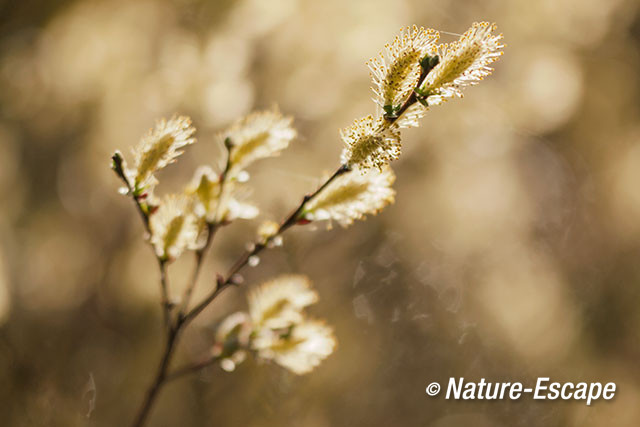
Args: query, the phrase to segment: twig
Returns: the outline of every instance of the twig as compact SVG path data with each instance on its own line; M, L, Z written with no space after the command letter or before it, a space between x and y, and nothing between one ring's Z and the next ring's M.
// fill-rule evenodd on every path
M297 208L293 210L290 214L283 222L276 233L268 238L266 242L258 242L253 245L253 249L245 252L236 262L225 277L218 277L216 287L204 300L185 315L177 320L179 325L188 323L208 306L224 289L233 284L233 279L236 274L246 266L251 258L258 255L261 251L267 247L270 241L279 236L292 226L296 224L306 204L320 193L332 182L341 175L352 170L349 165L343 164L312 194L305 196ZM418 102L418 94L414 90L404 103L398 110L394 116L384 116L385 120L391 125L395 123L408 109L409 107ZM416 90L419 86L433 66L433 65L427 62L427 66L423 66Z
M167 375L164 382L170 382L186 375L194 373L204 368L212 365L216 363L220 360L220 356L213 356L208 359L194 364L185 366L178 368L173 372Z
M185 313L188 307L191 297L196 286L200 271L203 263L204 257L219 227L217 224L207 223L207 235L205 243L202 248L195 251L195 264L191 279L185 290L182 300L179 312L179 317Z
M414 104L419 101L418 95L422 97L420 90L420 86L431 69L439 62L439 56L430 57L428 56L421 61L421 74L418 80L418 84L417 85L406 100L394 114L390 115L385 114L384 119L390 124L394 123Z
M136 194L133 187L126 176L123 166L123 159L120 153L118 151L112 155L112 168L117 175L124 183L127 189L129 195L131 195L134 202L143 222L146 232L150 234L151 232L149 224L149 218L148 214L142 206L141 202L142 196Z
M168 293L167 260L158 256L154 253L159 264L161 291L161 303L166 334L166 340L165 349L155 379L150 387L134 421L133 426L140 427L144 425L148 416L150 410L164 382L175 347L176 342L180 329L173 326L171 316L171 304L169 300ZM134 190L125 173L123 166L123 159L118 151L112 157L112 168L117 175L124 183L135 204L140 215L147 233L151 234L148 211L143 208L141 202L141 198Z
M115 152L112 157L112 168L116 174L124 183L134 202L143 222L146 231L150 236L151 232L149 221L149 215L146 209L142 205L141 200L142 196L138 195L129 181L124 170L123 164L124 160L119 152ZM154 249L154 254L159 264L161 289L161 303L163 312L164 322L167 329L171 328L171 305L168 296L168 283L166 267L166 260L157 256Z
M153 382L149 389L133 423L131 427L142 427L145 423L147 419L154 402L167 379L167 373L176 345L175 346L180 330L177 328L171 328L168 333L164 352L157 373Z
M225 289L234 283L234 277L249 263L250 259L269 247L269 243L301 220L300 216L303 212L306 204L317 196L330 184L342 174L352 171L349 165L343 164L314 192L304 197L300 203L286 218L279 227L276 233L270 236L264 241L255 243L252 249L245 252L233 265L225 277L218 276L216 288L202 301L185 314L188 307L188 303L196 283L204 255L210 244L218 225L209 226L206 245L200 251L196 252L196 263L190 284L187 288L182 306L174 323L171 319L167 296L166 270L165 262L159 259L160 263L165 316L165 322L168 326L166 345L157 373L134 422L133 427L140 427L144 425L154 402L163 385L167 382L196 371L217 362L219 358L213 357L203 362L177 369L174 373L168 374L168 370L180 332L214 300ZM423 66L418 85L408 98L393 115L385 115L384 119L391 125L415 103L424 101L424 97L418 92L420 84L433 65ZM129 192L132 196L149 232L149 219L139 200L122 169L122 157L117 152L113 157L113 168L127 186ZM230 154L225 168L220 178L220 197L223 197L223 186L228 172L231 166ZM228 138L225 142L229 155L233 144ZM219 211L215 219L217 225Z
M233 147L233 143L229 137L224 139L224 144L227 151L227 158L225 167L219 178L219 199L215 210L214 217L212 222L207 222L207 234L206 241L203 247L197 250L195 254L196 261L191 280L185 290L181 307L179 311L178 318L183 317L186 312L202 266L204 256L208 249L218 228L223 224L219 217L220 211L220 207L224 193L226 179L231 168L231 150Z
M156 259L158 259L160 274L161 292L164 323L167 330L171 329L171 322L172 324L171 316L172 303L169 300L168 289L167 266L167 261L159 257Z
M252 249L245 252L233 265L225 277L219 277L217 281L217 286L204 300L190 311L182 318L178 320L180 325L188 323L207 307L224 289L233 284L234 276L240 272L248 263L251 258L258 255L263 249L267 248L269 243L275 238L283 233L298 222L300 213L303 211L305 205L314 198L332 182L341 175L352 170L348 165L341 165L316 191L309 195L305 196L301 202L287 217L281 224L276 233L272 235L264 242L255 243Z

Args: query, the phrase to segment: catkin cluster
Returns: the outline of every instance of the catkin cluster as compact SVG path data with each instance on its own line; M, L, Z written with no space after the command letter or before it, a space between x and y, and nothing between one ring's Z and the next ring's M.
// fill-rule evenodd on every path
M502 55L502 35L495 34L495 24L476 23L455 42L438 45L438 31L413 26L405 29L376 57L368 61L378 113L359 119L339 133L345 145L340 160L340 167L317 191L305 197L297 209L281 223L266 221L259 227L253 248L232 270L232 276L219 280L210 297L189 312L190 287L179 304L171 304L166 284L163 280L164 306L170 333L175 332L213 300L221 288L233 282L234 277L244 265L256 265L256 255L260 250L282 244L282 233L292 226L323 221L330 227L334 222L344 227L379 211L394 200L394 174L389 164L401 154L401 129L416 127L429 108L454 97L462 97L462 89L477 83L493 71L489 66ZM256 161L279 155L297 137L292 118L284 116L276 109L252 113L238 120L218 137L228 152L224 170L216 170L210 162L197 168L192 180L177 194L158 195L156 191L158 185L157 172L175 161L186 147L194 143L195 130L189 118L179 117L161 121L145 135L133 150L133 165L130 169L119 151L113 157L113 168L125 184L122 192L132 197L144 220L151 244L162 268L190 250L198 254L193 286L204 253L217 229L238 219L254 219L260 210L245 198L249 177L247 170ZM308 373L333 352L336 342L332 329L322 321L310 318L305 312L306 307L316 302L318 297L307 277L287 274L260 286L248 293L248 312L238 312L226 318L218 328L212 352L224 369L233 370L250 352L263 360L271 361L297 374ZM174 307L180 307L179 315L173 316Z
M343 164L367 170L372 167L382 168L400 155L401 141L400 129L417 127L430 106L437 105L453 97L463 97L462 90L468 86L475 85L492 72L490 65L502 55L502 34L495 34L496 26L487 22L475 23L458 40L448 44L437 44L440 36L437 30L414 27L405 28L391 43L385 45L385 50L368 62L373 82L374 101L379 108L380 113L377 117L369 116L360 119L340 132L345 145L342 157Z

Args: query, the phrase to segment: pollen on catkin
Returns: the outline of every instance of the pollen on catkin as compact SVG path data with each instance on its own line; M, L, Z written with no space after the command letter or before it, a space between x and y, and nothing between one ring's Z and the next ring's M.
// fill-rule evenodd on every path
M388 123L384 118L380 117L376 119L370 115L360 119L358 119L350 126L341 130L341 137L346 146L342 153L341 159L342 163L352 167L358 167L364 169L373 167L380 168L399 157L401 149L399 129L393 124Z
M371 72L374 85L373 89L375 96L374 100L387 114L392 114L405 102L419 82L422 70L420 63L425 56L435 52L435 44L439 37L438 32L432 29L419 28L415 26L404 28L392 42L385 45L385 49L377 57L370 59L367 63Z
M387 166L380 170L372 169L363 173L357 169L340 176L333 181L314 198L307 203L304 207L302 218L310 221L328 220L330 228L332 220L344 227L349 226L355 220L363 219L366 215L375 214L387 205L394 201L395 191L392 187L395 177L391 168Z
M436 105L453 96L462 97L462 88L476 84L493 71L490 65L502 55L504 45L500 43L503 38L502 34L493 34L497 28L495 24L491 24L487 22L475 23L456 41L438 47L439 63L427 75L418 92L426 101L430 105Z

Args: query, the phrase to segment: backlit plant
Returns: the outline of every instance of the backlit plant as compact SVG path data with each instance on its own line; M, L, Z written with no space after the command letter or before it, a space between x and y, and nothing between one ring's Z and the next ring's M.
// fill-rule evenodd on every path
M375 58L369 61L378 113L359 119L339 133L345 145L338 168L313 192L303 197L300 203L280 223L266 222L259 225L257 238L224 276L219 274L207 296L192 305L191 298L207 251L220 228L237 220L255 218L260 210L243 198L249 177L246 169L258 160L276 156L297 137L291 118L283 116L277 109L252 113L232 124L219 138L226 148L226 166L220 172L207 165L199 167L190 183L178 194L158 196L156 172L177 160L186 147L195 143L195 130L189 118L179 117L161 121L134 147L132 167L128 166L120 151L112 155L112 168L125 185L121 191L133 200L145 227L159 266L161 301L166 339L158 370L134 421L134 427L144 424L160 390L170 381L216 363L230 372L251 353L261 360L271 361L296 374L309 373L334 351L336 343L332 328L323 321L310 318L304 309L319 299L309 279L300 275L282 275L248 292L248 312L233 313L220 323L209 356L199 363L173 369L171 363L182 332L227 288L241 283L241 272L248 265L256 265L261 251L282 244L282 233L295 226L324 221L330 226L335 222L344 227L379 211L395 200L394 173L389 164L401 155L401 129L417 126L430 107L462 94L463 88L476 84L493 70L489 67L502 53L502 35L495 34L495 25L484 22L474 24L459 40L448 44L438 44L439 32L414 26L406 28ZM167 275L168 266L186 252L193 252L197 261L181 299L176 301L170 297Z

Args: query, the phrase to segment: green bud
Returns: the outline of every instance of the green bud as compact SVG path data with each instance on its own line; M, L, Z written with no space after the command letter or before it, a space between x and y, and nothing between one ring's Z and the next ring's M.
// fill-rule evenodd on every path
M383 107L384 113L384 117L388 119L396 118L397 117L397 113L400 108L400 106L386 105Z
M438 66L439 60L440 60L438 55L432 56L428 55L424 57L420 63L421 66L426 73L430 72L437 64Z

